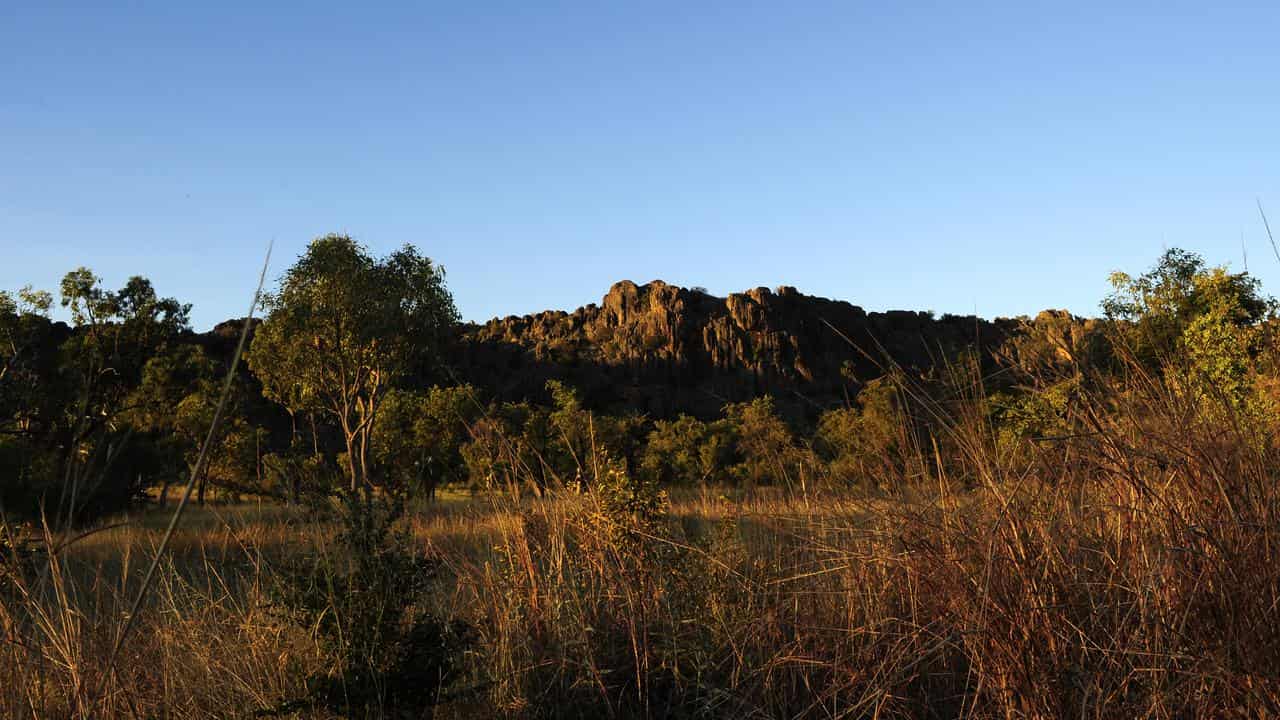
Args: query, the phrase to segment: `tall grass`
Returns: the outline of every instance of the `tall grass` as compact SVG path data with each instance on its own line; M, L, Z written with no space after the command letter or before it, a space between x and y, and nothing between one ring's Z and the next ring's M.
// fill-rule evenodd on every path
M423 609L472 628L472 641L457 657L462 674L437 696L436 717L1014 718L1259 717L1280 714L1280 449L1255 418L1226 399L1183 392L1173 376L1144 374L1135 363L1124 372L1085 377L1070 418L1074 431L1059 437L1012 440L993 425L976 371L960 364L943 390L903 386L915 409L910 461L877 464L901 475L876 479L877 492L830 485L802 493L704 490L674 497L664 512L640 518L597 492L561 492L534 499L501 495L422 510L407 520L420 551L440 561L443 577ZM328 545L333 534L325 519L278 511L210 520L203 531L180 532L124 648L116 679L98 706L86 692L102 679L111 643L159 533L138 523L101 532L63 553L37 537L37 552L23 556L12 541L0 596L0 677L0 715L7 717L152 717L245 716L276 711L311 717L323 711L288 704L306 693L304 679L334 671L334 660L307 630L281 621L267 592L290 554Z
M179 533L157 568L154 584L135 621L136 630L124 644L109 681L110 658L148 564L157 553L163 529L134 524L101 531L68 548L58 548L52 535L24 537L11 527L4 565L0 565L0 625L5 641L0 651L0 675L8 680L0 690L0 716L14 718L243 716L297 690L304 675L322 661L305 633L292 632L272 615L264 602L270 554L280 555L284 543L307 542L307 528L294 527L286 539L278 528L256 519L246 522L232 515L216 526Z
M1277 569L1277 450L1249 415L1226 399L1184 393L1173 376L1154 377L1132 363L1124 373L1089 378L1071 419L1080 431L1064 437L1011 442L991 423L979 380L962 365L942 395L905 387L937 434L915 444L916 461L882 465L911 469L886 484L897 491L873 497L844 492L817 498L779 498L749 507L725 500L717 513L703 498L689 514L676 507L665 531L629 545L603 540L587 499L513 509L504 515L492 556L458 559L456 591L483 631L491 702L504 711L554 717L1224 717L1280 714L1280 573Z

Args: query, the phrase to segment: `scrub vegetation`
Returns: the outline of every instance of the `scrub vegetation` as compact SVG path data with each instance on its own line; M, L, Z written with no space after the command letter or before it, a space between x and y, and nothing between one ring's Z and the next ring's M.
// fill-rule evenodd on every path
M556 377L518 398L503 390L504 376L462 380L456 368L459 318L440 267L410 246L379 259L348 237L317 238L258 305L265 316L194 334L186 306L137 277L113 292L84 267L66 275L57 298L71 323L52 321L55 295L30 288L0 296L0 670L0 716L18 718L187 717L875 718L1260 717L1280 714L1280 362L1275 303L1254 280L1175 248L1138 275L1115 273L1097 319L1055 311L1009 321L997 344L946 350L928 367L902 365L886 347L859 347L876 372L851 372L842 402L803 405L768 389L702 414L595 403L593 390ZM629 335L609 333L610 352Z

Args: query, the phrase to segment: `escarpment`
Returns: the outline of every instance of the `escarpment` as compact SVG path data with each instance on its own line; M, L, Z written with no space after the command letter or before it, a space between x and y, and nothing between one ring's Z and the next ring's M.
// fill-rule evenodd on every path
M933 317L932 313L900 311L870 312L846 302L805 295L786 285L773 290L762 287L721 297L656 281L641 285L626 280L613 285L599 304L590 304L571 312L553 311L462 326L452 360L462 378L510 401L541 395L547 379L565 380L579 389L590 406L616 411L630 409L660 417L684 413L712 417L726 404L770 393L780 405L808 412L847 402L862 383L880 375L890 363L914 373L926 373L968 348L987 358L1012 330L1016 321L985 321L972 316Z

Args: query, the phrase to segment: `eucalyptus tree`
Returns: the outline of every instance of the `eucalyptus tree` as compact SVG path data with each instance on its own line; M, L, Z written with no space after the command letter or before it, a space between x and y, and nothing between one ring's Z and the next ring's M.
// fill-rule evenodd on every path
M443 269L408 245L382 259L374 258L365 248L346 235L328 235L316 239L285 274L278 290L263 301L268 315L257 330L248 357L249 366L261 382L266 395L293 413L318 410L331 418L345 441L345 472L352 491L377 481L369 462L378 413L389 390L436 361L448 333L460 318L445 284Z
M1 505L17 514L36 513L45 504L54 518L84 520L124 507L141 497L142 478L148 474L155 447L133 437L133 396L149 360L189 338L189 306L157 295L148 279L133 276L119 291L109 290L88 268L79 268L65 275L60 286L60 301L70 317L70 326L48 318L54 295L26 288L14 295L0 292L0 457L0 473L5 476Z
M50 372L42 372L41 360L47 364L50 354L47 347L57 339L52 337L49 313L53 298L49 292L34 290L28 285L14 295L0 290L0 433L24 435L30 432L35 408L41 392L50 392L43 384Z

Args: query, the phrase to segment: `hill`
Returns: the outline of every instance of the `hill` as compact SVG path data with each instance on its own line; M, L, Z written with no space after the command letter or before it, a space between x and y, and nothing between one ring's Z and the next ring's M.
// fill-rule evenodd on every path
M463 326L452 363L461 377L506 399L538 397L548 379L564 380L578 387L590 405L604 409L633 408L659 418L683 412L703 417L714 416L724 404L770 393L781 406L809 414L847 401L863 383L881 374L887 360L914 372L928 372L944 359L970 347L985 356L1014 330L1018 322L907 311L869 312L847 302L806 295L787 285L773 290L761 287L721 297L655 280L641 286L627 280L614 284L600 302L566 312L557 310Z

